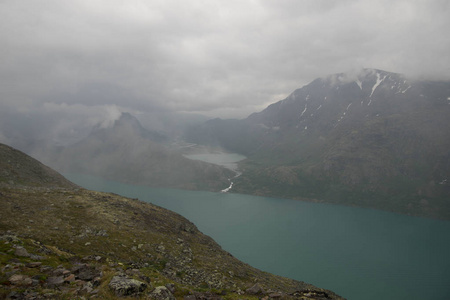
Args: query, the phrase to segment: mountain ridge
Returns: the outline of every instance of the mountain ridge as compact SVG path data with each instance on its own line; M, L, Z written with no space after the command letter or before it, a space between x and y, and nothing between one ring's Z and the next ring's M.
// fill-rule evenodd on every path
M235 192L328 202L376 208L422 216L450 219L450 205L446 201L450 196L449 186L440 183L450 176L450 82L409 80L402 75L374 69L365 69L358 73L349 74L339 73L316 79L290 94L287 98L270 105L262 111L241 120L212 120L187 132L187 139L192 142L217 145L248 156L248 160L241 163L243 175L237 179L233 188Z

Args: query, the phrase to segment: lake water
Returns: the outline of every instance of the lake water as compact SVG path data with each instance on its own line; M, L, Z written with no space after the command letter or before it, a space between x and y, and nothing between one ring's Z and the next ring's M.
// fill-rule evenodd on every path
M207 153L193 154L183 155L186 157L193 160L199 160L215 164L220 165L237 172L238 166L237 162L245 159L247 157L240 154L234 153L217 152L215 153Z
M226 250L239 259L262 270L303 281L331 290L349 299L450 299L450 222L413 217L374 210L280 199L225 193L219 193L153 188L123 184L91 176L76 174L64 174L68 179L88 189L111 192L153 203L179 213L195 223L200 230L213 238Z

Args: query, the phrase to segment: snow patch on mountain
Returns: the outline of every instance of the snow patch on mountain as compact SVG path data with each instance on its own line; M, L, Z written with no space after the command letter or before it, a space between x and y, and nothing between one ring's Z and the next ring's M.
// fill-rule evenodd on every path
M301 118L306 111L307 109L307 104L305 104L305 107L300 116Z
M372 88L372 91L369 97L373 97L372 96L377 87L383 82L386 77L385 75L381 80L381 77L379 73L377 72L376 74L377 78L377 82L375 84ZM370 105L370 102L369 103Z
M401 92L401 93L405 93L410 87L411 89L411 86L408 86L406 89Z
M358 79L355 81L362 91L362 82Z

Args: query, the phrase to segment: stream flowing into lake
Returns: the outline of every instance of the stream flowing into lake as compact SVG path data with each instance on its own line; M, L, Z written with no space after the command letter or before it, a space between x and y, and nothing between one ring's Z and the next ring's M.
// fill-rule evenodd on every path
M92 176L77 174L64 174L68 179L81 186L93 190L111 192L153 203L181 214L197 225L202 232L212 237L226 250L239 259L262 270L303 281L331 290L349 299L363 300L368 299L450 299L450 222L415 217L368 209L253 196L229 193L220 193L144 187L119 183Z

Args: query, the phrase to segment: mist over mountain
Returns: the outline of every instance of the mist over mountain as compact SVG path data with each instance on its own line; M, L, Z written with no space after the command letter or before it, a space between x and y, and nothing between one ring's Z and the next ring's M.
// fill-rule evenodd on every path
M214 119L189 130L186 135L188 140L192 142L219 146L247 155L249 159L240 165L244 174L236 180L234 191L263 195L294 198L370 207L411 214L443 218L450 218L450 183L450 82L410 80L399 74L373 69L365 69L360 72L336 74L314 80L309 84L296 90L285 99L269 106L265 109L242 120L228 120Z
M123 113L110 127L100 124L94 127L89 136L74 144L66 147L52 148L45 148L39 152L35 152L37 157L51 166L61 172L71 172L96 175L113 180L129 183L160 187L168 187L189 189L220 190L228 186L228 178L234 174L232 171L215 165L199 161L194 161L186 158L179 152L168 146L168 137L163 134L145 129L135 117L128 113Z

